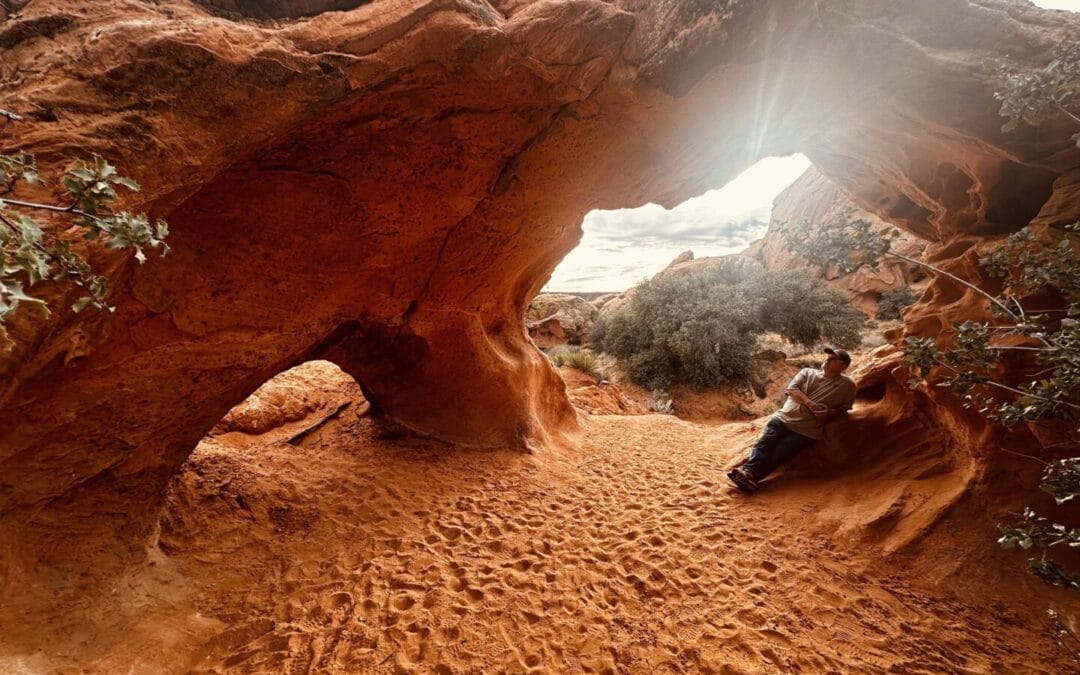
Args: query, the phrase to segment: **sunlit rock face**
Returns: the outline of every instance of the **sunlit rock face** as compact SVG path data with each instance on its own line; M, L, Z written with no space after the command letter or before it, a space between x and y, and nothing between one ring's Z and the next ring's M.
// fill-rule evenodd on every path
M96 252L93 263L111 277L116 313L73 315L62 307L63 288L42 289L57 309L49 319L24 311L9 327L18 344L0 363L0 557L13 587L34 570L75 560L89 548L123 559L141 549L165 482L204 434L231 408L273 375L310 358L330 359L358 381L376 413L423 434L478 447L554 448L573 437L577 421L559 377L527 338L522 319L526 305L581 235L579 224L586 211L656 202L670 206L723 183L763 156L803 152L859 206L930 241L938 263L959 266L979 238L1018 229L1037 216L1048 224L1076 216L1079 155L1066 120L1004 134L994 98L996 61L1038 68L1078 24L1073 16L1006 1L683 2L665 1L294 3L135 1L92 3L35 0L0 23L3 104L27 118L0 126L0 148L34 151L51 181L74 153L101 152L144 187L124 205L169 218L174 254L139 267L123 254ZM929 301L955 309L957 290L945 289ZM277 22L252 21L256 4Z
M883 229L891 225L884 219L857 207L842 190L811 167L775 199L767 233L764 237L751 245L745 253L757 259L768 269L790 269L811 265L792 248L790 237L792 230L804 221L811 232L838 221L849 222L859 219L869 220ZM818 276L850 294L858 306L871 316L876 315L877 303L883 293L893 289L912 286L922 289L928 273L917 265L890 257L880 261L876 269L861 267L852 273L844 274L830 266L823 269L813 267ZM913 259L919 259L928 243L909 233L904 232L892 243L892 250Z

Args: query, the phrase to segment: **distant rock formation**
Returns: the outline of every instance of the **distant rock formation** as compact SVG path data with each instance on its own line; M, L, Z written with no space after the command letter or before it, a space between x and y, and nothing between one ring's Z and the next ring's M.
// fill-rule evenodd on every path
M811 167L774 200L772 215L765 236L748 247L744 254L759 260L767 269L790 269L811 266L789 247L788 238L790 231L802 220L808 221L811 230L839 219L852 220L865 219L877 224L883 229L892 227L891 223L874 214L859 208L851 200L835 183ZM921 290L928 282L927 274L921 267L892 258L885 258L876 271L865 266L849 274L841 274L835 269L814 268L817 275L834 286L850 293L863 311L872 316L876 314L876 305L883 292L907 286ZM903 233L893 244L893 250L913 258L920 258L928 243L908 233Z
M694 260L694 254L692 250L688 250L683 252L671 261L665 269L669 269L686 262Z
M598 308L591 303L575 295L568 294L542 293L534 298L527 309L525 319L529 334L538 347L546 348L562 344L581 345L586 343L590 332L599 312Z
M607 293L598 297L592 301L593 306L602 311L603 309L610 301L619 297L620 293Z
M312 361L295 367L276 376L263 385L241 404L232 409L211 431L211 436L226 440L232 433L246 437L259 436L266 442L294 437L305 433L313 426L336 414L358 397L355 383L334 364L323 361Z

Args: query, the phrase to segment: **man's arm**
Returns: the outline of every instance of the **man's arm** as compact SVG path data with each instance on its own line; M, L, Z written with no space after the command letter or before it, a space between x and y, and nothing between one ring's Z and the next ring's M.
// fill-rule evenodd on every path
M825 410L825 407L811 400L801 389L794 387L787 389L785 393L796 402L809 408L812 410L819 409Z
M799 371L789 384L785 392L787 396L809 409L816 415L821 411L825 411L826 407L811 400L802 389L806 381L806 368Z

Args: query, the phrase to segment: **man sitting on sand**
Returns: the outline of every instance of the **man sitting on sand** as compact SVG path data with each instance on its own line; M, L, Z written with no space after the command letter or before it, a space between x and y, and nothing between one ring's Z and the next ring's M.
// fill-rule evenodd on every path
M835 417L846 413L853 406L856 389L854 381L843 373L851 363L851 357L845 350L827 348L823 350L828 356L820 369L804 368L795 375L785 391L787 398L783 407L772 416L746 461L728 473L728 477L740 491L755 492L764 478L803 449L823 437L824 424Z

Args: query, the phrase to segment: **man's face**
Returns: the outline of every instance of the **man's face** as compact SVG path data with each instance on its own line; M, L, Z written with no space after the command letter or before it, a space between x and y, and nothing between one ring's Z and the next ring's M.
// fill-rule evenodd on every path
M828 355L822 366L822 369L825 374L830 377L835 377L841 374L846 369L847 365L842 360L835 356L831 355Z

